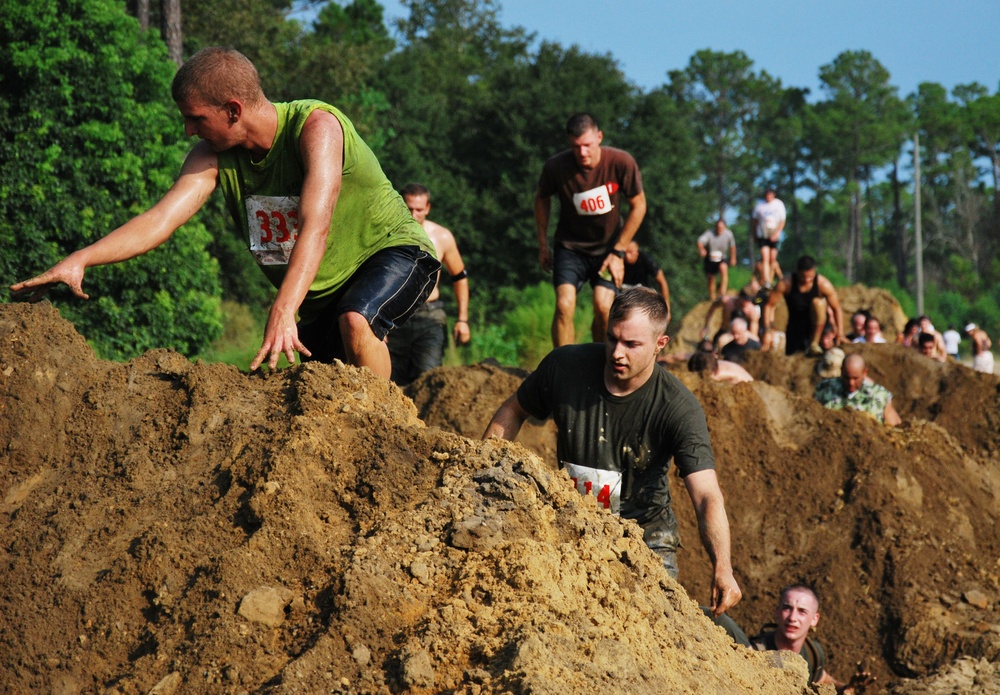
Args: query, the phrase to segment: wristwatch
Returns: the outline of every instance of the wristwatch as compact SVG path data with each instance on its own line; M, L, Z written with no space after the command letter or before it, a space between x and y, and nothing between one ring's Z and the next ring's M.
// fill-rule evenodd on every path
M610 253L615 255L620 258L624 260L626 253L624 250L620 250L613 248L612 248L610 252Z

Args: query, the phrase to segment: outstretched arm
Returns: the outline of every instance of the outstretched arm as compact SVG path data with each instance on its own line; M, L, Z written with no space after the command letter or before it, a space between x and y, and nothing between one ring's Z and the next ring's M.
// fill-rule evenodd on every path
M457 308L457 315L452 337L457 345L464 345L470 342L471 334L468 319L469 291L468 280L464 275L465 265L453 235L450 231L442 227L438 227L437 241L441 263L451 277L462 275L458 280L453 281L452 285L456 300Z
M667 323L670 323L672 316L670 293L669 286L662 269L658 269L655 279L659 287L661 295L667 307Z
M819 684L829 684L834 685L837 693L850 695L874 683L876 679L870 672L861 670L857 671L848 682L842 682L835 679L824 669L821 676L816 682Z
M738 603L743 595L734 577L731 561L731 542L729 525L724 505L724 500L715 471L708 469L689 474L683 479L698 518L699 530L703 544L713 564L711 608L715 616L719 616Z
M83 299L90 298L82 289L85 270L90 267L124 261L143 254L162 244L206 202L214 189L218 170L217 156L203 141L195 146L188 155L177 180L160 201L147 211L133 218L94 243L69 255L43 274L11 286L14 292L34 291L30 299L36 300L58 284L66 284L74 295Z
M835 289L828 279L822 276L817 276L817 281L819 285L821 293L825 298L829 307L834 311L834 324L837 331L838 341L842 344L849 343L844 332L844 324L842 308L839 301L839 298Z
M506 400L495 413L484 434L483 439L495 437L513 441L516 437L521 427L530 414L518 403L516 392Z

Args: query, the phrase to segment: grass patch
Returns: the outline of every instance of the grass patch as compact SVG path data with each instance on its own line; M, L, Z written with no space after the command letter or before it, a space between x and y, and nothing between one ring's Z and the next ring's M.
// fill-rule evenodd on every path
M259 350L263 334L263 325L252 313L246 305L224 299L221 306L223 317L223 333L206 351L199 356L205 363L223 363L233 365L243 371L249 371L249 366ZM288 360L282 355L279 359L279 369L288 366Z

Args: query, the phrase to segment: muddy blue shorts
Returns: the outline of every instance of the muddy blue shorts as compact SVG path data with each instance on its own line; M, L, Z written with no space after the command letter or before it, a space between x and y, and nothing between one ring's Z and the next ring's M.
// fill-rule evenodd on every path
M375 336L382 341L394 327L404 322L424 303L436 284L442 266L431 254L416 246L398 246L379 251L362 264L350 279L333 294L317 318L307 324L298 324L299 340L313 353L311 358L302 357L303 361L313 360L328 363L336 359L347 360L339 327L339 317L346 312L357 312L366 318Z

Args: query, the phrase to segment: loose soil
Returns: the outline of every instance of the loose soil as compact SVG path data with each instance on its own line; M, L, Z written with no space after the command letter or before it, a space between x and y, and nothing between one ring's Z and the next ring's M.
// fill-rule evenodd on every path
M637 526L612 517L575 491L555 466L553 424L529 423L517 443L478 441L492 413L516 388L524 373L490 364L433 370L404 392L362 369L314 364L253 376L223 365L193 364L175 353L155 350L125 364L100 361L50 305L0 305L0 614L0 692L23 693L610 693L809 693L802 660L736 648L696 607L708 600L710 571L682 485L675 491L683 538L680 585L671 579L643 544ZM998 501L1000 477L1000 381L956 365L934 365L896 346L867 346L873 376L894 391L905 426L890 431L860 414L826 411L811 400L814 361L763 354L749 366L759 381L732 388L677 370L705 406L733 530L734 561L745 598L731 613L750 632L770 619L779 586L799 579L816 583L823 601L819 634L835 676L846 677L861 660L879 677L878 691L913 694L1000 692L996 663L1000 654Z

